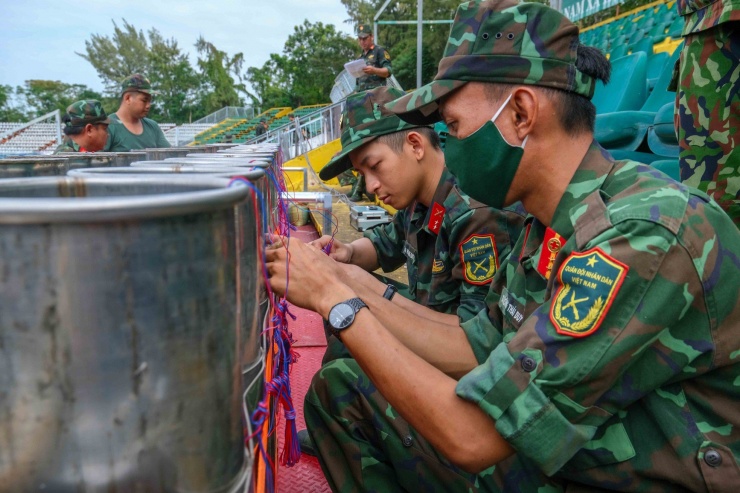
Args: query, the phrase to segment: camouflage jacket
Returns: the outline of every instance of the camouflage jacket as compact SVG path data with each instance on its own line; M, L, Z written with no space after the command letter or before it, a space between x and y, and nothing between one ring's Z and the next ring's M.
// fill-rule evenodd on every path
M86 152L81 147L68 136L65 135L62 140L62 143L54 150L54 154L74 152Z
M740 0L678 0L676 3L679 15L684 16L685 20L684 28L682 33L684 36L702 31L730 21L740 21Z
M595 143L580 165L557 208L549 230L531 216L510 257L492 283L485 312L463 324L480 365L458 382L457 395L475 402L496 421L497 430L524 457L534 462L545 474L587 487L577 491L730 491L730 485L740 485L740 411L740 233L719 206L697 190L678 183L650 167L632 162L615 162ZM545 276L553 252L549 281Z
M387 68L390 74L392 71L390 55L386 49L380 46L376 45L374 47L361 55L361 58L365 60L366 64L378 68ZM386 78L375 75L366 75L357 79L357 92L364 91L377 87L382 86L386 84Z
M442 313L457 313L461 320L467 320L484 308L489 285L499 265L508 256L525 220L523 210L498 211L468 197L457 188L454 176L445 168L434 195L431 208L419 204L397 212L391 223L370 229L364 235L373 242L382 269L386 272L397 270L405 261L408 270L410 294L415 301Z

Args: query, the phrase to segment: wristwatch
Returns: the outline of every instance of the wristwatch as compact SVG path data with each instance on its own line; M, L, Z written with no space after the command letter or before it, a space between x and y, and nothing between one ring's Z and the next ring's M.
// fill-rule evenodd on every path
M354 298L338 303L330 310L328 318L329 327L334 335L339 338L339 334L341 331L346 329L354 322L356 314L360 309L368 307L360 298Z
M388 284L384 293L383 296L385 299L391 301L394 296L397 292L398 290L394 285L390 284Z

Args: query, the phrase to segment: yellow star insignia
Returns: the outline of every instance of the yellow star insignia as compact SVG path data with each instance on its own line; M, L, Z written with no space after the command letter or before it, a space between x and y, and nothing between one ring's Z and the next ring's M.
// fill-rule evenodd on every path
M479 244L478 243L478 239L476 238L475 238L472 240L472 244L475 245Z
M596 257L590 257L587 262L587 265L590 267L594 267L597 262L598 261Z

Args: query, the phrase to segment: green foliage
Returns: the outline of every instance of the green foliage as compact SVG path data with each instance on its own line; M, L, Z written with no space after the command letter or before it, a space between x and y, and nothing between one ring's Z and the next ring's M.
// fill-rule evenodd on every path
M93 33L90 40L85 41L86 53L76 53L93 65L106 88L105 109L110 112L117 110L120 94L120 81L133 73L143 73L151 80L153 87L162 93L153 99L150 116L156 120L181 123L206 115L206 110L200 102L202 89L200 79L193 68L187 55L183 53L174 39L165 39L154 27L145 34L142 30L138 30L124 19L122 28L113 20L114 32L111 37Z
M393 71L396 78L405 89L416 88L416 50L417 28L416 24L398 24L396 25L378 25L378 36L375 42L388 50L392 57ZM443 54L451 24L425 24L422 28L422 84L431 81L436 73L438 63ZM351 18L347 21L354 25L365 22L370 23L385 0L341 0ZM393 0L378 19L384 21L415 21L417 17L417 0ZM461 0L438 0L423 2L423 20L453 20L455 11Z
M241 80L240 74L243 63L243 53L238 53L231 58L224 52L219 50L211 43L200 36L195 44L197 50L199 54L198 65L203 76L202 83L201 104L206 114L213 112L225 106L239 106L243 103L237 91L246 93L246 89ZM234 77L238 77L239 83L235 82Z
M261 68L251 67L246 71L245 78L250 84L253 90L249 95L255 105L265 108L280 106L296 107L327 102L336 77L343 69L344 63L356 57L359 50L357 44L353 39L338 32L332 24L326 25L320 22L312 23L305 19L303 24L295 27L293 33L288 37L281 55L273 54Z
M18 95L18 87L15 91L11 85L0 85L0 121L7 122L23 122L28 120L29 118L23 109L15 101Z
M17 89L17 93L25 99L25 103L29 111L29 116L32 118L51 112L57 109L64 113L69 105L74 102L83 99L101 99L101 95L82 84L68 84L60 81L42 80L26 80L24 86Z

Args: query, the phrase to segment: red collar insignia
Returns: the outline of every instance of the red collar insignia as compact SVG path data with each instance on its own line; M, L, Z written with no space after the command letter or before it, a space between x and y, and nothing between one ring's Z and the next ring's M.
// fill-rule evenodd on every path
M564 238L549 227L547 227L545 233L543 241L542 249L537 267L538 272L547 280L549 280L553 266L554 261L564 242Z
M430 215L429 221L427 226L429 230L435 234L438 234L441 228L442 222L446 211L444 207L438 203L434 202Z

